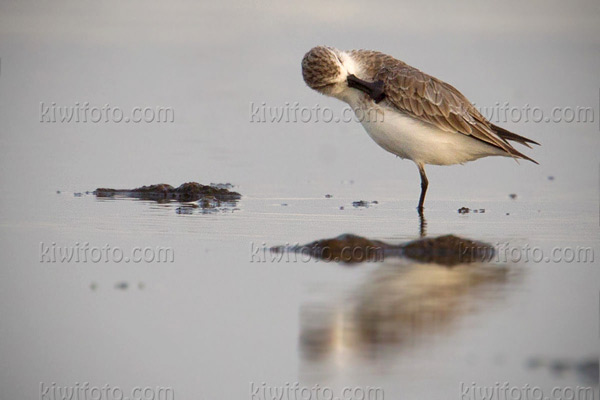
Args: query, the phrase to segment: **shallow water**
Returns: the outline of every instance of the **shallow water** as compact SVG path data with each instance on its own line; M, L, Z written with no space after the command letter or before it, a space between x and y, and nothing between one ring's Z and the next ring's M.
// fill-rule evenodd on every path
M547 394L555 387L598 386L597 372L585 362L598 360L600 282L599 109L600 66L598 8L592 1L568 8L552 1L530 22L510 7L444 11L442 5L404 10L401 24L390 16L378 17L357 2L321 18L311 7L289 11L262 3L251 9L226 4L225 11L192 5L138 7L134 17L125 17L131 5L102 4L96 10L68 8L69 20L56 10L6 3L1 6L0 161L3 190L0 194L0 317L0 357L8 366L0 375L0 399L40 397L40 383L67 386L89 381L91 385L172 387L177 398L224 399L252 398L251 384L284 387L285 383L332 388L339 398L343 387L382 387L386 398L461 398L461 384L539 386ZM394 258L381 262L348 265L301 258L272 262L269 247L307 243L348 233L397 244L419 238L420 222L415 209L419 188L417 168L378 149L357 123L250 123L249 103L324 105L338 112L343 105L308 90L300 78L299 61L306 50L323 42L342 48L379 48L454 84L476 103L508 102L538 106L548 112L555 106L590 106L597 120L585 123L500 123L543 144L527 152L541 165L491 158L461 166L428 168L430 184L425 213L427 236L451 234L496 245L500 256L491 263L447 267ZM100 187L133 187L164 182L175 186L188 181L233 183L243 197L236 205L209 212L178 213L179 203L99 199L84 192ZM70 105L77 101L126 107L165 105L176 109L174 124L40 123L40 102ZM44 247L81 246L99 248L108 245L129 255L135 248L172 248L174 262L49 262ZM595 258L544 262L556 250L565 257L571 249L589 249ZM430 13L432 30L425 32L410 20ZM501 254L527 247L533 249L529 261ZM462 16L493 15L486 27ZM461 215L456 211L463 206L486 211ZM378 201L366 208L352 206L358 200Z

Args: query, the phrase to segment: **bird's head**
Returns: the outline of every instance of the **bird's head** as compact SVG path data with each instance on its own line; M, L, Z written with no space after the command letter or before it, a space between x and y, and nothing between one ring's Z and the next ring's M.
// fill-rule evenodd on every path
M335 96L344 91L347 87L347 76L353 72L348 69L352 67L348 55L344 52L331 47L321 46L316 46L306 53L302 61L302 72L304 80L309 87L326 95Z
M376 102L381 101L385 95L382 81L374 82L358 78L357 75L363 75L363 69L360 64L356 62L349 53L331 47L317 46L306 53L302 61L302 72L304 80L309 87L323 94L338 98L338 99L349 102L361 92L367 94L370 98Z

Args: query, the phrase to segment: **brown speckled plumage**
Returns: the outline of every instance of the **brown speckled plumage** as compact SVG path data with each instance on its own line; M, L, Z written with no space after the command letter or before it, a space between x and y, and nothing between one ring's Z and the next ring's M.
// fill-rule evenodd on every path
M336 54L336 50L332 48L323 46L319 46L306 53L302 61L302 71L304 80L308 86L314 89L319 88L334 83L333 79L340 73L341 69Z

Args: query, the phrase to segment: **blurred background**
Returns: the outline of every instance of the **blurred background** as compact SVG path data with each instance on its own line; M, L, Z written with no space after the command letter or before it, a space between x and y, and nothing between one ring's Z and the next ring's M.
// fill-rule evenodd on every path
M0 219L0 357L7 365L0 373L0 399L40 397L40 383L68 386L87 381L96 386L171 386L178 398L247 398L251 382L277 386L299 381L302 385L382 387L387 398L453 398L460 395L460 382L491 386L498 382L543 387L597 385L599 304L600 42L600 4L596 1L319 2L71 1L4 1L0 2ZM455 86L480 108L539 108L545 116L541 122L510 117L492 121L542 144L524 152L541 165L498 158L481 160L462 166L428 168L427 226L430 236L452 233L488 242L536 246L548 253L555 247L586 247L595 250L596 259L585 263L518 263L453 269L398 260L351 267L330 263L252 263L251 247L304 243L349 232L398 244L418 237L419 225L415 210L420 188L416 167L380 149L357 122L255 121L255 107L327 107L339 116L346 105L308 89L301 78L300 60L314 45L381 50ZM135 201L100 201L84 193L99 187L129 188L164 182L176 186L187 181L232 183L243 198L234 208L206 214L178 215L174 205ZM95 246L172 246L176 261L167 265L40 263L41 244L65 246L87 242ZM122 109L167 107L174 111L173 122L49 122L48 108L87 104L94 108L108 105ZM553 109L586 109L584 121L558 112ZM461 216L455 211L462 206L486 210L485 214ZM420 321L416 311L423 307L435 322ZM352 207L356 200L378 201L375 207Z

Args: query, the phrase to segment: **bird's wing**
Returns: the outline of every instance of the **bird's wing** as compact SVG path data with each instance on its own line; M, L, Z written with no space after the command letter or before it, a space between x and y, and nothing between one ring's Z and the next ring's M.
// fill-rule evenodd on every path
M452 86L402 62L398 61L395 65L388 64L380 68L374 79L384 81L384 92L390 104L399 110L419 119L426 121L447 132L456 132L471 136L500 148L514 156L521 155L518 151L495 133L491 125L486 119L469 101L465 96Z

